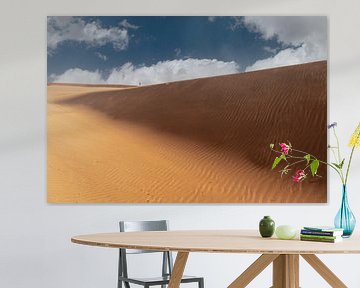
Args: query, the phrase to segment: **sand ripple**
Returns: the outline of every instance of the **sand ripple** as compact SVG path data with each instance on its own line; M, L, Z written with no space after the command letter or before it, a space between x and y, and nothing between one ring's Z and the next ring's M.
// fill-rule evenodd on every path
M327 202L325 166L320 169L321 178L297 185L288 177L281 179L277 173L269 169L274 156L269 152L268 144L289 140L297 147L326 159L327 63L323 61L305 64L245 73L140 87L107 87L52 85L48 87L49 112L48 117L48 198L50 202L190 202L208 203L217 202L229 203L233 202L268 203Z

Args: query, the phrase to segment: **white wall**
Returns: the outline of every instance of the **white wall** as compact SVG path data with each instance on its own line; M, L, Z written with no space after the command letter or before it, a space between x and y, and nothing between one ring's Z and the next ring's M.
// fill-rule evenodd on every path
M173 229L217 229L256 228L259 219L264 215L272 215L278 223L288 223L298 226L308 223L331 223L340 202L340 184L335 174L331 174L329 190L330 202L326 205L116 205L49 205L46 201L46 15L255 15L328 15L330 36L329 87L329 121L337 121L340 125L340 135L345 145L359 117L360 101L360 40L359 36L360 18L360 2L356 0L301 0L297 1L281 0L247 0L224 0L211 4L207 1L181 0L176 1L162 0L134 0L130 1L110 0L95 1L83 0L37 0L27 1L11 0L2 2L0 16L0 204L0 287L19 288L52 287L56 288L71 287L77 288L116 287L116 250L79 246L70 243L70 236L77 234L116 230L118 219L170 219ZM226 255L194 254L190 257L187 272L206 276L206 288L224 288L257 256L253 255ZM360 255L321 256L350 287L360 287L360 279L357 273ZM350 199L355 214L360 218L360 151L358 151L349 185ZM301 287L329 287L302 261L301 272ZM268 268L250 287L270 287L270 272Z

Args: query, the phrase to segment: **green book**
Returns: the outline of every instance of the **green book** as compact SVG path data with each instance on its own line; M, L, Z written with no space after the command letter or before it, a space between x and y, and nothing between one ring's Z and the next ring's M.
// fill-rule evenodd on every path
M311 241L315 242L332 243L337 243L342 241L342 237L338 237L334 239L320 238L308 237L304 237L300 236L301 241Z
M329 226L316 226L310 227L312 226L305 226L307 227L302 227L306 230L316 231L327 232L341 232L339 231L343 232L343 229L341 228L337 228Z
M334 239L341 238L341 235L340 237L338 236L330 236L318 235L314 235L300 234L301 237L306 238L321 239Z

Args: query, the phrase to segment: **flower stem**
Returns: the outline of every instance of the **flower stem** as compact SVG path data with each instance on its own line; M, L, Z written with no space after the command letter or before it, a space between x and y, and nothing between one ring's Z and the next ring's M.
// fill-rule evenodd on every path
M340 160L338 160L335 153L334 148L330 148L331 151L337 164L340 164Z
M286 166L289 167L290 167L302 162L307 161L304 159L302 160L300 160L292 163Z
M341 165L342 159L340 151L339 139L337 135L335 127L333 127L333 132L335 136L337 144L338 159L337 164L340 165ZM339 171L341 175L341 179L344 185L345 183L346 185L346 181L344 181L344 177L343 173L342 166L340 166Z
M354 151L356 146L354 145L351 151L351 152L347 168L345 180L344 185L348 184L347 183L349 172L350 167L352 160Z
M337 172L343 184L345 184L344 178L342 174L340 173L338 168L330 163L328 163L324 161L318 159L313 155L303 151L291 148L291 150L301 153L305 155L310 155L311 158L314 159L318 160L319 162L332 168ZM303 159L303 157L300 157L291 155L287 155L288 158L299 159ZM270 149L273 151L277 153L281 154L283 153L274 149Z
M317 158L313 155L309 153L299 150L295 149L291 149L294 151L302 153L306 155L310 155L310 157L317 160L321 163L325 165L327 165L336 170L340 176L341 176L337 168L337 167L332 164L321 160Z
M339 163L337 164L340 164L342 160L341 153L340 155L340 150L339 139L336 132L335 127L333 127L333 132L335 136L337 144L338 157L338 161Z
M352 161L353 155L356 145L354 144L352 149L351 152L347 168L345 180L344 184L346 185L347 183L350 167ZM355 142L356 144L356 142L360 137L360 132L359 132L356 138Z

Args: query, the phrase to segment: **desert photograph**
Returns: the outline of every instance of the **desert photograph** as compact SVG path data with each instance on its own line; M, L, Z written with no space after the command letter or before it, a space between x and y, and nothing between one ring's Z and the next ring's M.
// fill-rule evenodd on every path
M327 168L320 164L316 177L309 177L300 183L293 181L296 169L288 173L279 173L280 168L272 169L275 154L268 146L273 143L277 150L280 143L288 143L323 160L327 160L327 17L310 16L234 17L188 17L133 16L81 17L50 16L48 20L47 123L47 193L49 203L327 203Z

